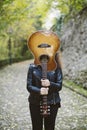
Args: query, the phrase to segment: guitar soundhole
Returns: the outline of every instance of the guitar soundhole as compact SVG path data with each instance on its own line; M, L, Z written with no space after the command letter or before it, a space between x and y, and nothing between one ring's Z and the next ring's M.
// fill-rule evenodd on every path
M44 54L39 57L40 62L48 62L49 60L49 56Z

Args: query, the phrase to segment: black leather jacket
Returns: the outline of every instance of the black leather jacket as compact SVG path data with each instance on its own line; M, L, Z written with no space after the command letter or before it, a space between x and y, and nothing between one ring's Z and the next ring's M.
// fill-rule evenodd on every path
M42 97L40 94L40 88L42 87L41 84L41 80L40 82L42 73L41 68L41 66L37 66L33 64L30 64L27 76L27 89L29 92L30 93L29 97L29 101L32 105L33 104L39 105ZM62 76L63 78L62 74L62 70L59 68L58 70L58 67L55 71L51 71L47 72L47 80L48 78L50 82L49 91L47 96L48 102L48 104L54 104L59 103L60 105L60 99L61 101L59 94L59 92L62 88Z

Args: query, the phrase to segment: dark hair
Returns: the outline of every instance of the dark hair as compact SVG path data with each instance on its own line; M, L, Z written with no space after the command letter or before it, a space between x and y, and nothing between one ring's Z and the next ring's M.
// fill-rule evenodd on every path
M61 57L61 52L57 52L55 56L55 60L57 64L57 68L61 68L62 70L62 66Z

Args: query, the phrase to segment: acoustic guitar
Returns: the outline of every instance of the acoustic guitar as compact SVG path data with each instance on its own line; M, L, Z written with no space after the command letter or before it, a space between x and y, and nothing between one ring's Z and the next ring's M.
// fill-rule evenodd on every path
M51 71L55 69L56 69L57 65L56 61L55 60L55 55L58 50L60 46L60 41L57 35L54 33L50 31L38 31L34 33L29 37L28 42L28 46L32 53L34 57L34 63L37 65L41 65L42 69L42 79L47 79L47 71ZM50 107L47 103L47 95L43 95L42 98L42 104L41 102L40 106L41 113L44 117L50 114Z

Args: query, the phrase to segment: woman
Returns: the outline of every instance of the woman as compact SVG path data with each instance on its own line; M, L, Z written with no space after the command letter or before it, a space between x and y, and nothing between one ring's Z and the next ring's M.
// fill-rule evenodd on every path
M57 68L53 71L51 71L47 72L47 79L44 80L41 78L42 70L41 66L39 64L38 66L34 64L30 64L27 77L27 89L30 94L29 97L29 107L31 116L32 124L32 129L35 130L42 130L43 128L43 117L40 113L40 106L41 98L43 95L47 95L47 101L50 106L50 115L46 116L44 119L44 126L45 130L54 130L55 128L55 122L58 110L58 109L61 105L60 104L61 98L60 100L59 92L62 88L62 79L63 79L61 66L59 58L59 54L57 53L55 57L55 59L57 63ZM43 87L44 86L46 87Z

